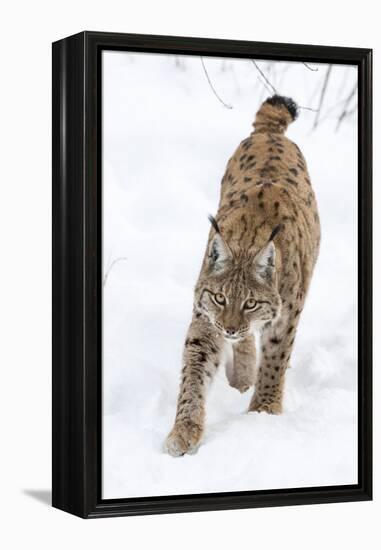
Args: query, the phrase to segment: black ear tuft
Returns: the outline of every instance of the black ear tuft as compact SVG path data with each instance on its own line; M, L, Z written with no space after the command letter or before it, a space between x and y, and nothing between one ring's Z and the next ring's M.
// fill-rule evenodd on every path
M221 233L219 227L215 218L210 214L208 215L208 219L212 225L216 232L216 233L220 234Z
M281 230L283 230L284 227L283 224L278 224L273 230L269 238L269 240L268 242L272 241Z

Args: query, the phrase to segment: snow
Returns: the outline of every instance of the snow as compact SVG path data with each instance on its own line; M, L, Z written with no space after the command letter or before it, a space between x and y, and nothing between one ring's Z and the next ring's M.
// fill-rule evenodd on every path
M335 113L328 110L340 101L339 92L348 93L356 79L356 67L334 66L325 101L327 117L322 115L322 123L314 132L310 131L316 113L303 109L298 120L289 129L288 134L301 148L306 158L320 209L322 228L321 251L306 306L303 312L287 377L284 413L278 416L246 412L252 390L243 395L229 386L222 368L218 374L208 396L206 434L197 454L175 459L163 453L162 444L174 420L181 365L182 346L192 310L193 288L198 275L209 228L207 213L216 213L220 183L227 161L240 141L249 134L256 109L267 94L251 61L205 58L205 64L216 91L233 109L226 109L214 95L206 79L200 59L119 52L104 52L104 152L104 274L110 269L104 291L103 354L103 498L115 498L350 484L357 483L357 195L357 120L344 121L337 133ZM298 63L273 63L268 77L283 94L293 97L300 105L316 107L319 97L314 91L318 79L323 79L324 65L315 72Z

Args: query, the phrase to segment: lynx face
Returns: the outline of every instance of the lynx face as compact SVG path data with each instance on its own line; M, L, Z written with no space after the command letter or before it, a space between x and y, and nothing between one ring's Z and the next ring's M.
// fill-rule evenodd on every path
M275 265L276 250L272 240L254 256L246 256L235 258L220 234L216 234L209 247L208 267L196 290L196 301L197 309L207 315L211 322L226 339L233 342L242 339L255 329L259 329L265 324L274 320L280 315L281 305L281 299L277 289L277 281Z

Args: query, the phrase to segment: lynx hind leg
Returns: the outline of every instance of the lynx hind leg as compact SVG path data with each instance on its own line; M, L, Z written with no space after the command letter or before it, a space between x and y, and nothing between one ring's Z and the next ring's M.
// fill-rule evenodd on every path
M255 379L256 359L255 338L251 335L233 345L231 364L227 365L226 372L228 380L230 385L238 390L242 393L246 392L250 387L254 385Z

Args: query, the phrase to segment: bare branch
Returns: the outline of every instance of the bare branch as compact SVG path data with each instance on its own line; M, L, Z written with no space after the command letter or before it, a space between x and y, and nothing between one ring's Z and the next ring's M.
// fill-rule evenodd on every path
M343 69L343 73L340 85L337 89L336 99L339 100L341 96L342 92L346 87L347 80L350 73L350 67L346 66L344 70Z
M185 63L184 59L180 56L175 56L175 64L178 69L182 71L186 70L185 69Z
M342 122L348 115L348 108L350 103L356 92L357 88L357 82L356 82L351 90L351 91L347 97L344 104L343 109L339 117L336 128L336 132L338 130Z
M298 106L299 109L307 110L312 112L316 112L317 114L318 110L319 109L316 109L304 106Z
M347 113L346 117L348 117L356 112L358 108L358 105L356 101L356 104L348 111L347 112Z
M278 93L275 87L274 86L259 67L255 60L251 60L254 65L264 80L265 81L265 85L268 90L271 93L277 94ZM299 106L300 109L308 110L313 112L317 112L319 110L304 106ZM272 65L269 65L269 73L271 73ZM263 83L261 80L260 81Z
M277 92L275 88L268 79L258 65L255 60L251 59L252 62L264 80L266 84L265 84L268 90L273 94L277 94Z
M323 84L321 91L318 109L316 115L313 127L314 130L318 126L320 113L323 105L326 92L327 88L332 69L332 65L329 65L326 72Z
M204 63L203 57L200 57L201 62L204 70L205 75L210 86L214 94L219 101L224 107L228 109L232 109L234 107L233 106L224 102L218 94L215 89L211 81Z
M310 104L315 103L315 100L317 96L321 93L321 82L323 78L323 75L322 77L316 80L316 85L313 90L313 91L308 100L308 104L309 102Z
M105 287L109 275L112 269L118 262L125 261L127 260L127 257L119 257L112 261L112 262L106 271L103 281L103 287Z
M316 67L316 68L311 67L310 65L305 62L302 62L303 65L311 71L316 72L320 71L318 70L320 69Z
M259 67L257 63L253 58L252 60L251 60L257 70L262 77L266 84L265 85L270 92L271 94L275 94L278 92L276 90L264 73Z
M288 63L284 63L284 65L280 75L278 85L277 83L277 88L280 89L284 79L286 73L289 69L290 68L290 64Z
M325 110L324 115L319 118L319 124L320 124L329 118L331 118L330 115L341 105L347 100L345 99L343 99L332 105Z

